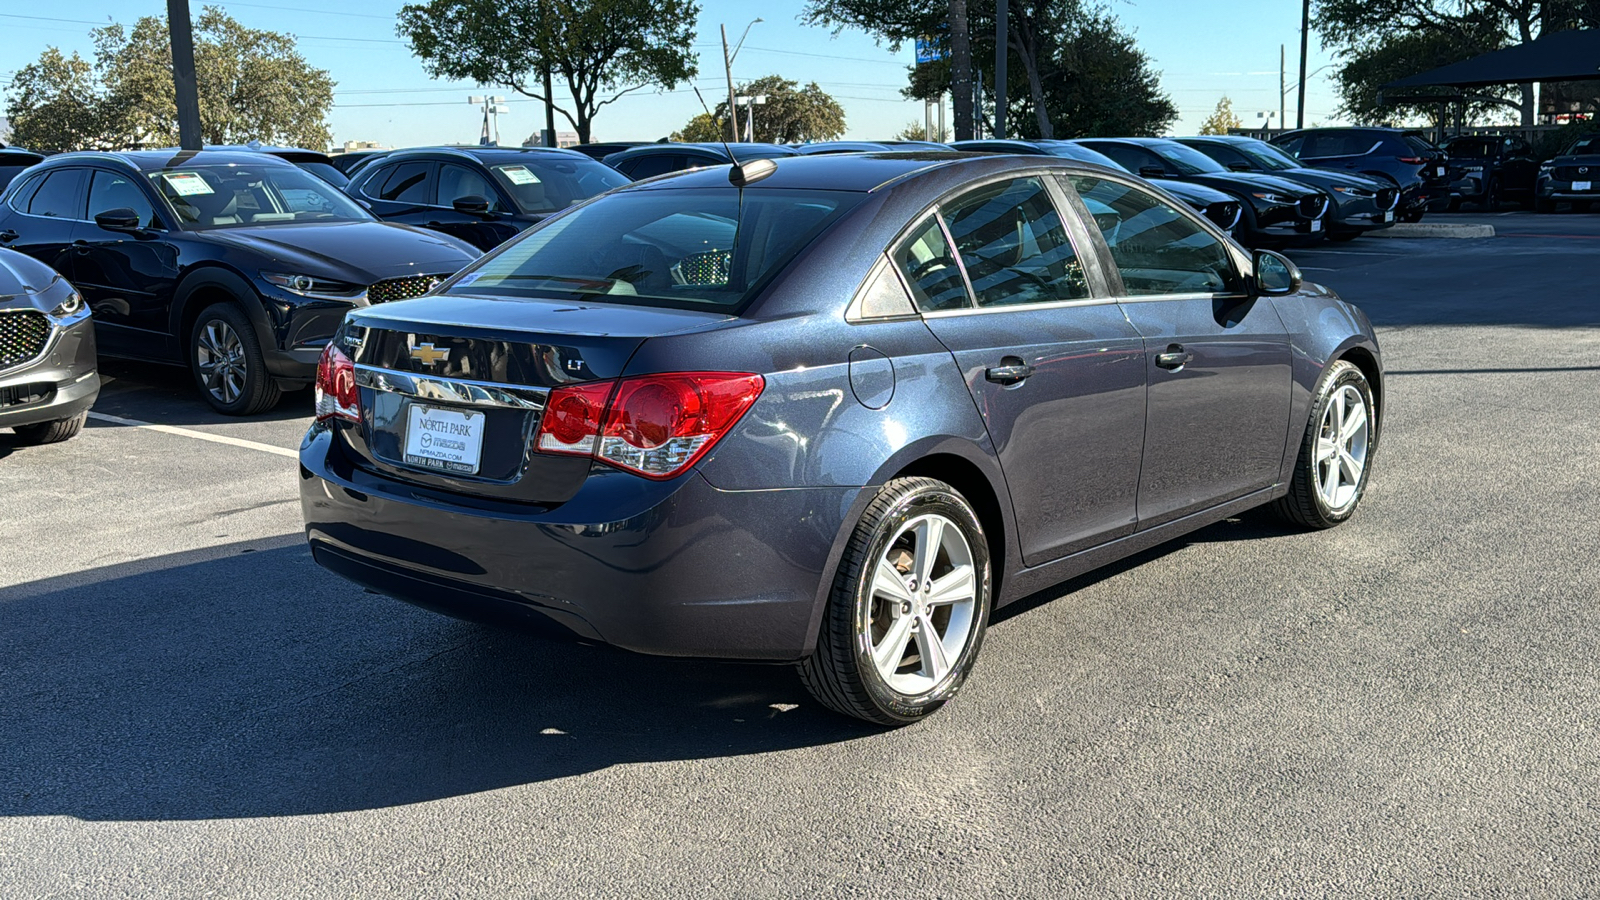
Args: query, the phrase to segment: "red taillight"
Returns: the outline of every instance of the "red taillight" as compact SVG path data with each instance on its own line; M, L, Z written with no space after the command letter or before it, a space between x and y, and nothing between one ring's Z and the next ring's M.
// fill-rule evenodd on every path
M535 445L542 452L550 453L591 456L595 449L607 402L615 383L610 380L559 388L551 392L546 409L541 419Z
M1425 158L1417 157L1397 157L1397 160L1402 163L1412 165L1419 165L1426 162Z
M765 382L760 375L736 373L675 373L632 377L615 382L600 382L560 388L552 392L538 431L536 446L542 452L589 455L609 464L646 477L662 479L676 476L702 458L738 421L761 394Z
M325 348L319 362L315 385L315 400L316 420L323 421L336 418L356 422L360 422L359 393L356 386L353 362L331 342Z

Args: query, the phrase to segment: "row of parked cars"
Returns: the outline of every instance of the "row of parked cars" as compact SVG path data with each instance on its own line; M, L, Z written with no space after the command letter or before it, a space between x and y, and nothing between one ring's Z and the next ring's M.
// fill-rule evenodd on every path
M220 412L244 416L270 409L284 393L309 385L329 336L351 308L424 294L469 262L554 213L634 181L730 162L851 153L995 153L1069 159L1139 176L1186 204L1247 247L1281 247L1325 239L1345 240L1421 216L1441 204L1523 197L1545 207L1563 199L1585 208L1596 191L1600 159L1590 141L1539 167L1519 139L1460 138L1446 146L1460 152L1453 158L1416 135L1390 129L1340 128L1289 132L1269 143L1240 136L1081 139L1076 141L826 142L805 145L624 143L564 149L442 146L328 156L317 151L254 146L198 151L78 152L47 158L15 148L0 148L0 246L42 264L75 287L96 334L84 342L44 340L39 318L0 316L0 371L63 348L188 366L203 397ZM78 421L77 395L46 394L12 370L0 376L0 423ZM35 294L54 296L29 263L13 262L7 271L30 273ZM40 436L68 434L65 427L29 432ZM69 317L51 328L75 327L79 320ZM38 419L59 402L56 418Z

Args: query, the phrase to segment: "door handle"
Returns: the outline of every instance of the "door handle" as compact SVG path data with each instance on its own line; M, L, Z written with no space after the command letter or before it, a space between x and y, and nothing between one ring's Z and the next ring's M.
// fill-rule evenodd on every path
M9 229L0 233L0 243L8 243L15 240L19 237L19 234Z
M1008 386L1018 384L1034 373L1034 366L1025 363L1022 359L1008 355L1001 360L1001 365L990 367L985 370L985 379L991 382Z
M1157 355L1154 363L1161 368L1171 370L1176 370L1181 368L1192 359L1192 353L1185 350L1181 344L1170 344L1166 351Z
M88 242L83 240L75 240L72 245L75 252L79 254L87 254L90 250L90 246Z

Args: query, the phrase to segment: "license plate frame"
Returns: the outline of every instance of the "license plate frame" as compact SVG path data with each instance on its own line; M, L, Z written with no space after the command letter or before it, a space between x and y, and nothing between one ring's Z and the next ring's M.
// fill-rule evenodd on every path
M412 402L407 404L405 428L402 444L402 460L409 465L459 475L478 475L481 466L483 438L487 415L480 411Z

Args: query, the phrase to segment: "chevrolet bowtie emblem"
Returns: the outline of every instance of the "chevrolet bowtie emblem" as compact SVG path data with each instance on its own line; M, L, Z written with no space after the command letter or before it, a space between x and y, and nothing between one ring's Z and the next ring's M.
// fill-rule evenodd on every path
M450 352L435 347L432 343L424 343L410 349L410 357L426 365L434 365L443 361L448 358Z

